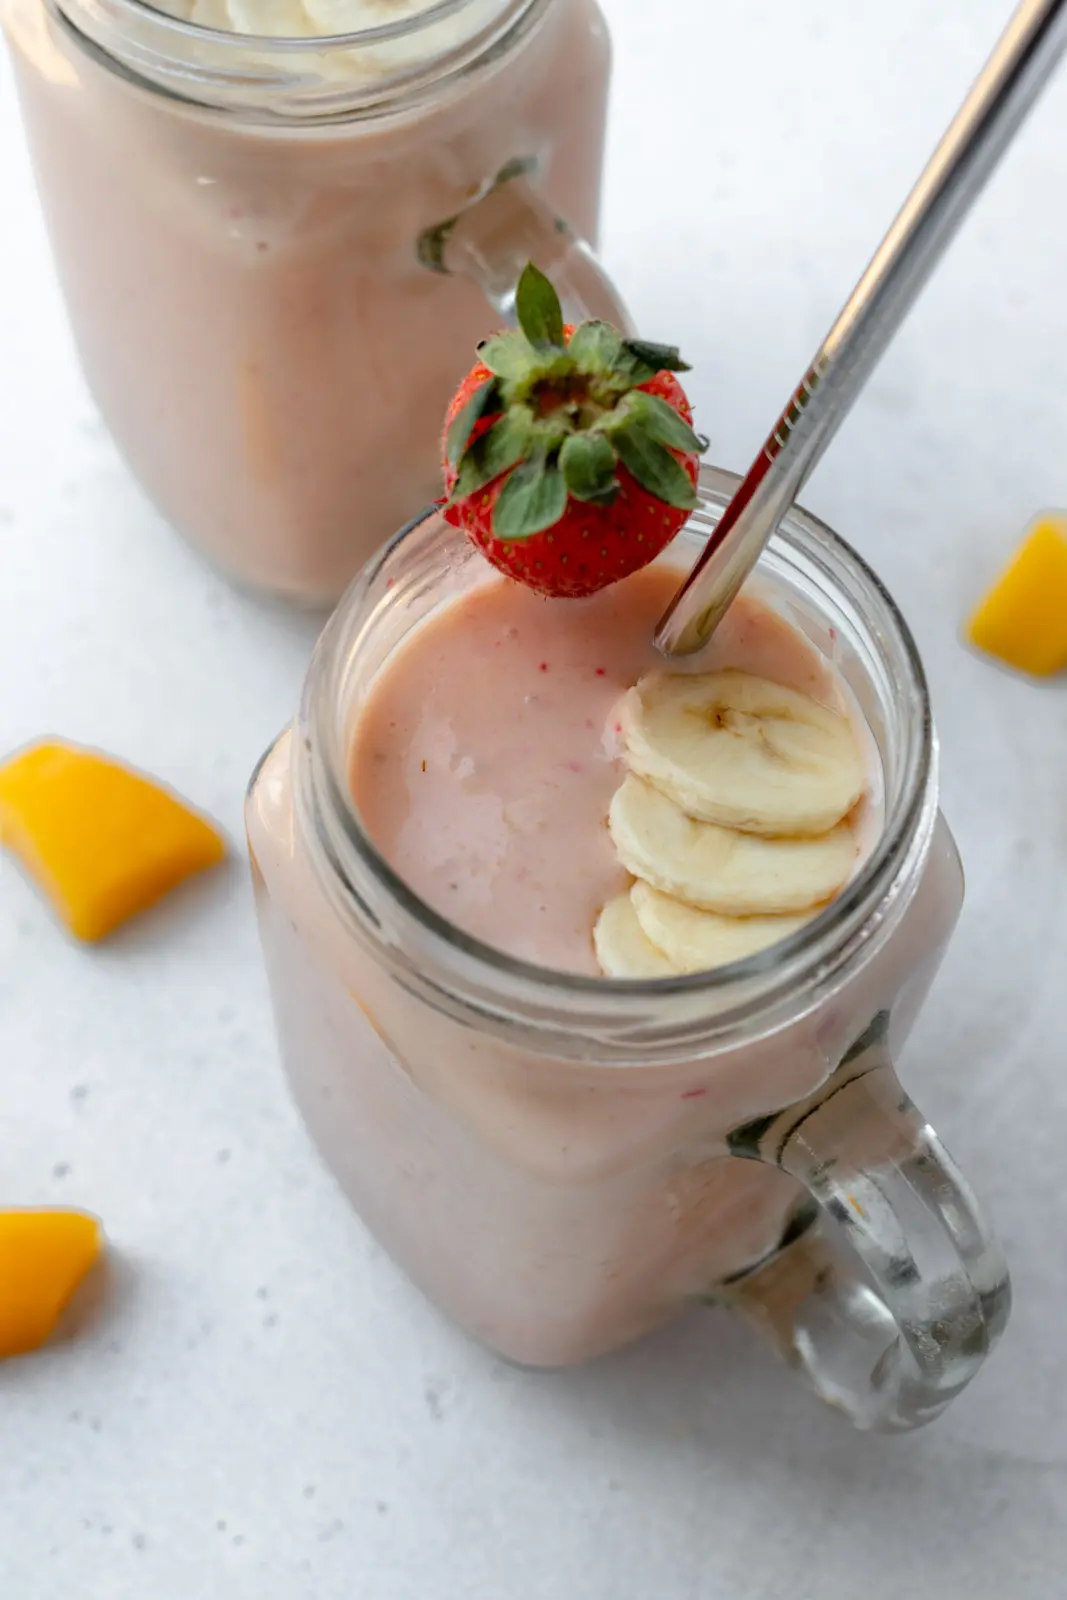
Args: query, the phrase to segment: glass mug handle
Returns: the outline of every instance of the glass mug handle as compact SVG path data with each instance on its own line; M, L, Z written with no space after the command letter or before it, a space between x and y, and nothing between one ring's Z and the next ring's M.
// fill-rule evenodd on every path
M518 279L528 261L533 260L552 281L559 294L567 322L595 319L607 320L627 334L635 331L632 320L615 288L588 244L557 214L530 179L537 162L520 157L506 164L490 183L457 214L425 230L418 239L417 254L422 265L440 274L466 277L476 282L504 323L515 325L514 304Z
M1006 1263L962 1175L895 1076L886 1045L888 1016L880 1013L831 1078L810 1099L736 1130L729 1140L731 1154L779 1167L804 1185L815 1203L799 1210L779 1249L716 1293L756 1326L823 1399L845 1412L857 1427L887 1432L906 1431L930 1422L970 1382L998 1339L1010 1315L1011 1289Z

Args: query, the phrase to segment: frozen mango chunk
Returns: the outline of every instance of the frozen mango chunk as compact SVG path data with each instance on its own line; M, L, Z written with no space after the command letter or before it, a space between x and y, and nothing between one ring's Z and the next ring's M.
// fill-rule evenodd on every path
M13 851L74 935L86 941L100 940L128 918L152 905L186 878L218 862L225 854L225 842L217 830L164 788L118 762L93 751L57 740L33 745L0 767L0 844Z
M65 1307L101 1254L103 1246L102 1228L96 1219L82 1212L43 1209L0 1212L0 1359L28 1353L42 1346L51 1336Z
M975 611L968 626L968 637L975 646L1014 667L1035 676L1047 676L1067 668L1067 516L1048 515L1037 518L1014 558Z

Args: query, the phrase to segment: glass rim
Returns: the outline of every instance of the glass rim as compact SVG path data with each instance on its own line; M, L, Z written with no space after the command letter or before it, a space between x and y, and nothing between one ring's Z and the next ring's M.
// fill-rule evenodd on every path
M305 36L248 34L204 25L160 10L149 0L41 0L48 15L73 44L142 91L212 115L226 116L269 129L318 128L409 113L506 52L537 20L552 0L496 0L453 38L433 40L441 24L478 6L480 0L435 0L422 13L342 33ZM423 34L429 35L426 54L367 73L337 71L349 54L364 53L371 62L378 47Z
M390 42L434 25L474 4L476 0L434 0L425 10L394 21L332 34L292 36L248 33L231 29L220 29L173 15L161 9L150 0L49 0L64 15L79 10L98 16L105 11L136 18L193 40L208 41L222 48L254 49L265 54L327 53L362 45ZM505 8L509 0L501 0L501 9Z
M336 825L322 841L331 872L359 907L368 905L344 858L348 855L416 935L418 954L408 971L469 1006L486 982L510 984L510 1000L557 1012L561 1002L590 1004L595 1011L632 1007L637 1021L649 1003L735 996L746 1014L754 1004L761 1014L824 973L829 960L836 973L858 941L866 946L878 912L900 878L907 874L916 842L936 796L936 743L926 677L913 636L890 593L866 562L824 522L796 506L786 515L775 541L815 561L827 579L840 590L841 582L818 553L822 543L876 605L910 681L898 686L922 712L910 720L900 793L886 816L876 846L854 879L816 917L785 939L757 953L711 971L655 979L610 979L553 969L512 956L462 930L422 900L393 869L364 830L347 782L347 750L343 749L335 706L326 705L330 671L346 653L346 631L383 566L438 513L432 505L399 530L354 579L321 637L306 678L299 722L299 762L306 756L311 787ZM702 510L722 510L740 479L721 469L705 467L701 470ZM705 1015L705 1026L735 1024L739 1019L729 1005ZM434 973L424 970L427 956L434 962Z

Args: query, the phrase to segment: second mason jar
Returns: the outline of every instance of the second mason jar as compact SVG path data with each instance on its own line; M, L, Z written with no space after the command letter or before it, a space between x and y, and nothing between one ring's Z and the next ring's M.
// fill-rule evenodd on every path
M529 256L555 276L570 314L626 315L583 240L595 237L610 56L605 26L593 0L413 0L392 23L327 38L252 38L189 21L206 13L192 0L1 0L44 210L80 354L95 399L131 469L170 523L238 581L311 604L331 602L379 542L439 491L438 438L444 408L478 341L509 315L516 276ZM223 23L229 14L221 0L207 15Z

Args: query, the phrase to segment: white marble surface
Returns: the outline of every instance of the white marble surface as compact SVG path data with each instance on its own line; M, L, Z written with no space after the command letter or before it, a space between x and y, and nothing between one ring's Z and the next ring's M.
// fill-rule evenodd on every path
M986 1376L928 1434L891 1442L851 1435L719 1315L697 1315L643 1346L581 1373L530 1376L499 1365L442 1323L375 1247L317 1164L280 1084L243 863L201 885L96 954L69 947L14 870L0 869L0 1203L73 1201L102 1213L122 1265L117 1303L79 1342L0 1369L0 1593L4 1600L501 1600L779 1600L956 1596L1048 1600L1067 1592L1067 1200L1062 1151L1067 1119L1067 1032L1061 1011L1067 950L1067 688L1025 685L969 655L957 640L958 619L1041 503L1067 503L1067 212L1067 75L1055 83L806 497L874 562L904 606L928 662L943 737L945 799L968 865L969 904L903 1072L991 1208L1012 1258L1018 1300L1013 1325ZM692 387L717 460L742 467L997 33L1004 0L897 0L892 4L607 0L618 51L604 245L648 335L679 336L697 365ZM130 484L84 393L72 356L4 65L0 75L0 750L49 728L127 753L208 807L239 839L242 789L252 762L293 708L313 625L234 595L170 536Z

